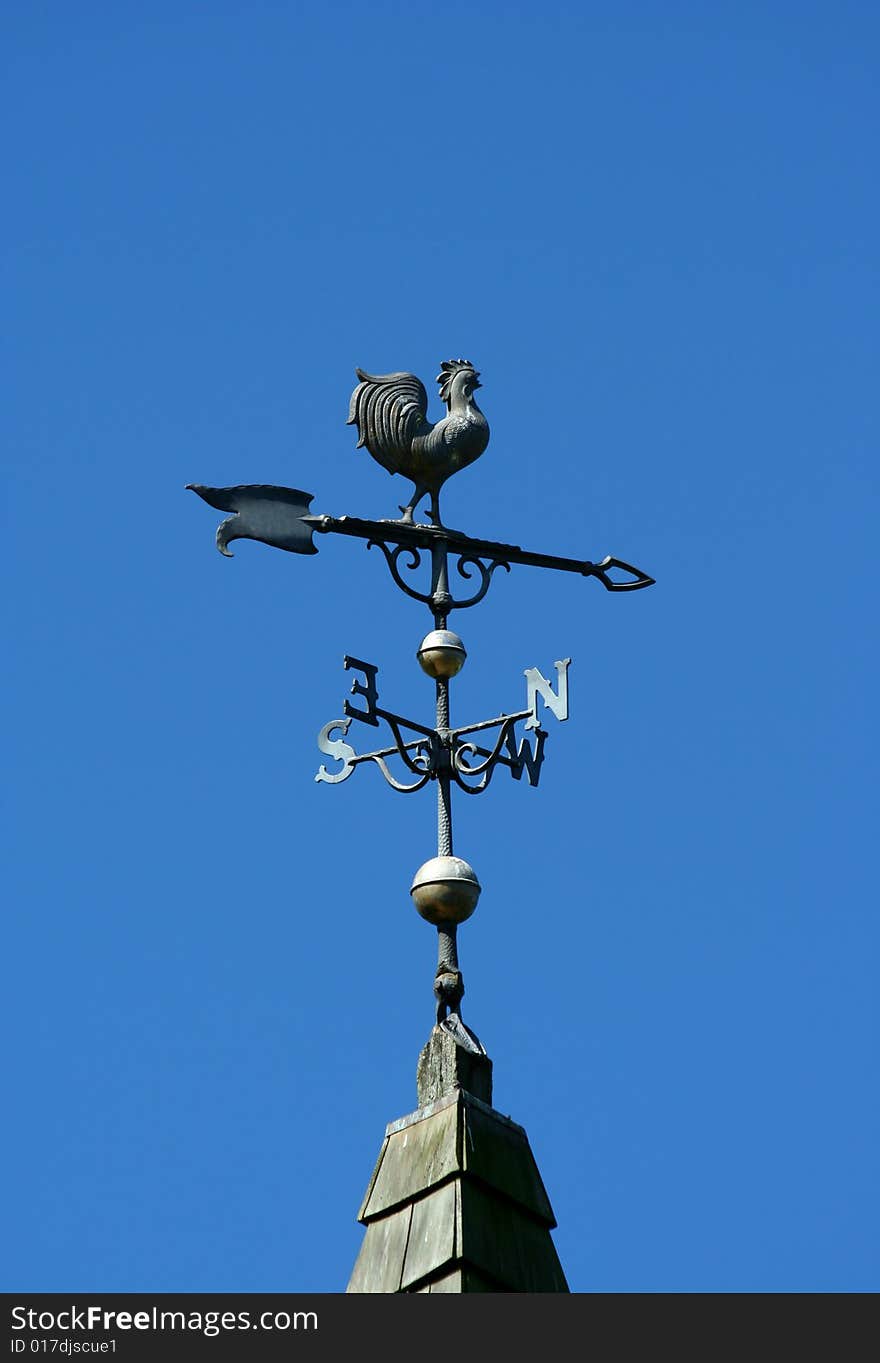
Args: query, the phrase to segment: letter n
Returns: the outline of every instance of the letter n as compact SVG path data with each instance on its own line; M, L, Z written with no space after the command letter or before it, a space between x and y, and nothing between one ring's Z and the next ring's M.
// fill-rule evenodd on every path
M555 661L558 691L554 693L550 682L535 668L526 669L524 674L527 681L527 708L531 711L531 715L524 727L535 730L539 727L537 699L539 695L558 720L563 721L568 718L568 670L571 658Z

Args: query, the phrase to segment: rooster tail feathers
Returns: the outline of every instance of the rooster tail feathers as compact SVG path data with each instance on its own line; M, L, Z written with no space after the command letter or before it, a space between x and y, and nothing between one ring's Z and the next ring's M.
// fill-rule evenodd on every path
M371 455L390 472L396 472L411 448L413 439L433 429L427 421L427 394L423 384L415 375L403 372L386 375L372 375L357 367L356 372L360 382L352 394L347 424L355 424L359 433L358 448L365 446Z
M356 448L361 448L365 442L365 434L361 417L361 408L360 399L361 391L364 385L360 384L354 391L351 396L349 409L349 413L346 424L355 424L358 429L359 438L357 442ZM361 371L355 371L360 375Z

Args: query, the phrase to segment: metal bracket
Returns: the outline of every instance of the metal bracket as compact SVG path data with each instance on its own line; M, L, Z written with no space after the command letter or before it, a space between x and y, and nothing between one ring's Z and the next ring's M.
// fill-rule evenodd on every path
M535 669L526 669L528 709L452 729L428 727L378 706L377 666L348 656L343 659L344 669L362 672L364 679L352 681L351 693L365 698L366 709L344 700L344 715L323 726L317 738L319 750L342 765L332 772L322 762L314 780L336 785L349 778L357 766L370 762L378 766L389 786L403 793L416 792L446 769L457 785L469 794L478 794L487 789L497 765L504 765L516 781L525 773L530 786L538 786L547 732L538 726L537 707L539 694L559 721L568 718L567 674L570 658L556 662L559 689L555 694L549 681ZM377 727L381 721L389 727L394 744L361 754L346 740L353 720ZM492 748L483 747L469 738L472 734L498 729ZM397 779L386 759L398 757L411 779ZM523 722L525 731L520 738L515 727ZM408 738L403 731L409 730L419 737ZM530 732L535 732L534 747L530 740Z

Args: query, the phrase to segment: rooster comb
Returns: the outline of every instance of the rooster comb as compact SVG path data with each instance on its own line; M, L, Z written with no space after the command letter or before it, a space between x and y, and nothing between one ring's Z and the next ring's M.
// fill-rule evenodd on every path
M440 398L445 402L448 397L452 380L456 373L466 370L473 372L478 379L479 375L470 361L461 358L441 362L440 371L435 381L440 385Z

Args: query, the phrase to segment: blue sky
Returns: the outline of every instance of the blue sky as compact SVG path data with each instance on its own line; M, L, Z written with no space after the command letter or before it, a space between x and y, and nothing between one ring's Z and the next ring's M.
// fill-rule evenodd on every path
M466 1017L495 1060L495 1105L526 1127L559 1221L555 1240L573 1291L876 1291L876 968L877 8L870 4L387 4L8 3L3 8L6 343L6 802L7 1216L1 1279L6 1290L335 1291L344 1288L363 1233L354 1219L387 1123L415 1107L415 1060L431 1026L435 934L412 910L407 887L435 844L433 794L397 796L372 769L335 788L315 784L317 730L342 710L344 653L378 663L381 703L427 721L434 699L412 656L431 619L392 587L377 551L327 536L311 560L244 543L227 563L212 548L216 516L183 485L276 482L314 491L317 512L391 516L407 487L374 465L345 424L355 367L433 377L441 360L465 354L481 369L490 448L444 492L446 519L473 534L575 557L621 556L657 577L650 591L612 597L594 583L519 567L456 620L470 656L452 696L459 723L522 706L524 669L571 655L569 723L552 722L538 791L499 775L483 798L456 805L456 850L477 868L484 895L460 938Z

